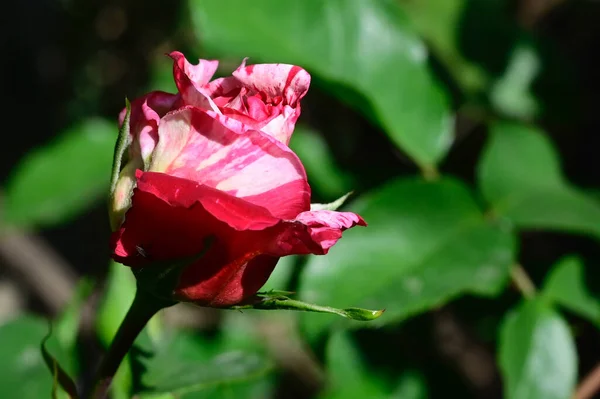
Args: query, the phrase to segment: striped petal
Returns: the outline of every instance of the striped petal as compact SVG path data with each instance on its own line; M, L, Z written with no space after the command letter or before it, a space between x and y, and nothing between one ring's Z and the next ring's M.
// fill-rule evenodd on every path
M301 212L310 209L310 189L307 182L305 171L299 159L289 148L268 135L258 131L247 131L241 134L230 129L204 111L193 107L184 107L165 116L161 121L159 127L159 142L154 151L150 171L162 172L170 175L195 181L239 197L266 208L275 216L282 219L293 219Z
M198 65L190 64L182 53L174 51L168 55L174 60L173 71L175 82L184 104L197 106L205 109L209 109L219 113L218 108L207 93L203 88L210 80L214 74L218 66L218 60L200 60Z
M243 86L256 92L266 94L271 101L282 97L285 104L294 107L298 105L299 100L306 94L310 85L310 75L302 68L294 65L282 64L259 64L247 66L243 63L237 70L233 72L233 76L239 80Z

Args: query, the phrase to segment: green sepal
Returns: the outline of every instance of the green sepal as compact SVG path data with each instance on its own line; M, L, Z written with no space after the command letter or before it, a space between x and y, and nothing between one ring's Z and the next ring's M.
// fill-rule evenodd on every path
M119 130L119 134L115 145L111 178L110 189L110 195L112 196L115 190L122 166L124 156L126 151L132 142L130 131L131 104L127 98L125 99L126 107L126 114L121 127Z
M141 289L149 293L158 298L176 303L173 294L178 285L180 276L184 269L204 256L214 241L214 237L210 236L204 240L204 244L202 250L196 255L173 261L154 262L147 266L132 269L137 282L138 289ZM147 256L140 247L139 249L141 256Z
M51 398L56 399L58 396L58 388L59 386L69 395L71 399L78 399L79 397L75 383L65 370L61 367L56 358L50 353L46 347L46 344L52 335L52 324L49 323L48 333L43 339L40 345L42 356L53 377L53 385L51 394Z
M341 309L317 305L295 300L288 297L289 292L270 290L272 291L261 293L257 293L253 299L249 303L230 307L229 309L239 310L248 309L271 310L290 310L312 312L335 314L347 318L360 321L371 321L377 319L383 314L385 310L372 310L352 307Z
M351 191L334 201L330 203L322 204L319 203L311 204L310 210L312 211L323 210L329 210L334 211L341 207L349 197L349 196L353 194L353 191Z

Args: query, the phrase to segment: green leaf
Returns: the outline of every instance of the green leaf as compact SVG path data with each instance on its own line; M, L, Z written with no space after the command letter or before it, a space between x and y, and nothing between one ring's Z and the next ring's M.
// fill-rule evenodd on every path
M240 349L237 343L221 339L213 341L191 333L171 331L170 334L166 334L154 349L154 355L143 362L146 369L141 381L146 388L142 394L141 398L155 398L157 394L170 394L178 398L186 399L199 398L205 399L238 398L266 398L271 389L270 376L274 364L258 350Z
M532 300L523 304L508 314L501 327L500 338L499 359L501 370L504 376L505 398L510 399L528 399L533 398L556 399L571 399L575 387L577 375L577 358L575 345L567 323L542 300Z
M442 304L454 297L466 292L482 295L497 295L505 285L514 255L514 238L510 232L486 221L468 189L458 181L449 179L430 183L415 179L399 179L358 200L351 209L363 216L369 225L365 228L355 228L344 233L344 237L331 249L328 255L311 257L300 276L299 291L301 299L315 303L324 303L335 307L358 306L373 309L386 309L385 316L364 326L369 326L400 321L410 316ZM307 332L316 334L336 323L331 318L307 315L303 319Z
M400 380L394 385L385 380L371 370L369 366L363 362L362 355L347 331L339 330L330 335L326 348L326 361L328 380L327 388L320 398L327 399L361 398L378 399L387 399L391 398L404 399L422 399L427 397L424 381L418 374L410 372L402 374Z
M468 0L431 0L423 1L399 0L402 7L418 31L424 38L437 56L443 61L455 80L459 82L462 87L468 91L480 91L488 84L489 78L483 69L479 67L474 63L466 59L462 52L460 40L461 30L464 24L463 20L466 7L468 6Z
M282 290L288 289L293 276L294 270L297 265L299 260L299 256L288 256L282 258L279 260L275 269L265 284L261 289L261 291Z
M136 290L136 282L130 268L122 265L115 262L111 262L107 279L105 292L97 314L96 325L96 329L99 339L105 347L109 346L126 314L133 301ZM127 356L121 365L111 385L110 391L113 399L129 399L132 386L132 379L129 356Z
M53 378L53 384L51 396L54 399L58 398L59 389L61 388L73 399L79 398L76 385L74 381L60 364L57 358L48 349L46 345L52 334L52 330L50 327L50 330L41 342L40 349L45 363L49 371Z
M584 283L585 280L582 260L574 256L570 256L564 258L554 265L546 280L541 294L550 301L562 306L575 313L586 318L600 328L600 304L598 300L588 293Z
M29 153L19 162L6 184L5 223L21 226L46 225L57 224L75 216L83 211L108 193L112 156L116 134L116 129L111 122L93 118L67 131L50 144Z
M497 80L491 89L490 95L490 99L495 109L508 116L516 118L527 119L533 119L539 112L539 105L532 91L532 87L534 80L538 77L541 67L541 61L539 55L534 47L523 43L518 43L513 50L504 75Z
M87 300L91 294L93 289L93 282L87 278L83 278L79 282L74 294L66 308L62 311L60 315L54 323L54 330L56 335L56 339L60 342L61 346L65 348L75 348L79 329L79 325L81 320L83 309Z
M593 235L600 238L600 203L568 183L561 173L558 157L552 145L542 132L534 128L523 125L505 122L495 123L491 128L489 141L478 167L478 175L479 185L486 199L492 206L493 213L510 221L520 228L525 228L562 230Z
M324 138L317 133L311 130L301 126L297 126L291 139L290 146L299 157L306 169L311 188L323 196L330 198L334 198L343 193L350 191L352 185L351 176L338 166Z
M332 91L368 116L373 115L385 129L391 140L409 154L423 168L432 166L443 158L452 143L452 119L447 98L442 88L429 71L426 48L410 27L407 19L397 3L390 0L364 0L360 1L326 0L281 1L277 0L231 0L213 1L189 0L192 17L199 38L204 48L211 52L234 57L256 57L256 61L292 63L304 67L320 81L330 84L327 88L338 87L348 88L359 94L360 98L349 96L349 89ZM273 25L285 27L273 33Z
M0 359L0 397L5 398L34 399L51 397L54 385L53 376L48 370L40 350L40 343L47 333L48 329L47 321L31 316L24 316L0 326ZM58 360L61 364L65 364L64 354L55 338L51 337L48 343L49 350L54 354L58 355ZM66 394L62 390L58 392L58 398L67 398Z

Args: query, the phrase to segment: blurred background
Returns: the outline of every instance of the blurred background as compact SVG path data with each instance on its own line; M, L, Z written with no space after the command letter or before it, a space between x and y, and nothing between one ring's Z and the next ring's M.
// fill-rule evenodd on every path
M0 397L48 398L52 380L36 350L51 317L59 327L52 347L84 386L132 299L132 283L128 269L109 263L108 240L110 233L105 203L119 112L126 101L153 90L175 91L168 52L179 49L194 64L199 57L220 59L219 76L228 75L248 56L249 63L282 62L304 66L313 78L291 146L306 166L315 202L329 202L352 190L354 194L344 208L363 214L370 227L351 231L328 256L283 258L267 288L294 290L301 299L325 305L387 309L383 317L371 324L348 323L331 315L217 311L178 306L169 310L150 325L116 381L112 397L263 398L438 398L450 396L480 398L591 398L600 387L600 372L592 373L600 360L600 270L600 177L598 97L600 90L600 2L591 0L262 0L115 1L31 0L4 4L2 27L1 96L6 118L0 162L3 227L0 244Z

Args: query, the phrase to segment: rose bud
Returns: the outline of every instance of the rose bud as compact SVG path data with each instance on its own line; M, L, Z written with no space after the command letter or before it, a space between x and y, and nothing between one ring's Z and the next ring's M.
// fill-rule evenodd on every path
M307 92L311 76L300 67L282 64L241 65L230 77L210 81L218 65L217 61L200 60L198 65L189 64L181 53L173 52L175 80L178 94L154 92L132 101L130 115L125 109L121 114L121 124L129 122L125 165L119 169L111 199L111 222L113 229L111 248L113 259L134 269L191 258L203 251L207 237L213 238L211 245L202 256L183 268L172 291L173 300L194 302L202 306L223 307L239 304L254 296L267 280L280 257L295 254L326 254L342 235L342 231L356 225L366 225L362 218L354 213L325 210L310 211L310 190L303 164L287 145L300 113L300 100Z

